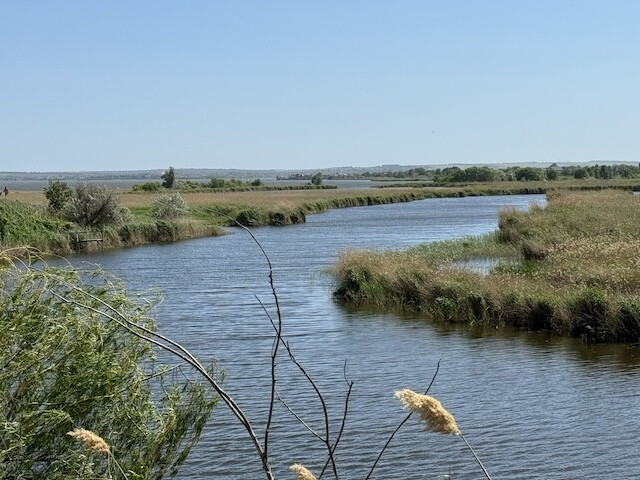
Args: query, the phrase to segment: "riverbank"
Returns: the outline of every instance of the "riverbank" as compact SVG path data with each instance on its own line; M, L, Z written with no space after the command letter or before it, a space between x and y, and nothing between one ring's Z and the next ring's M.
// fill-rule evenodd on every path
M470 193L464 189L422 188L396 188L394 189L314 190L223 192L181 192L189 213L177 220L157 220L151 214L152 204L159 194L127 191L115 191L120 205L131 211L131 218L121 225L105 227L89 235L102 241L78 243L73 241L80 228L47 213L47 200L41 191L11 192L11 200L5 198L0 201L0 223L5 227L0 233L0 245L7 247L33 247L45 253L65 255L81 250L101 248L119 248L151 243L169 242L210 235L217 236L225 233L224 227L239 224L252 227L271 225L280 226L306 222L306 215L324 212L332 209L406 202L430 198L457 197L486 193ZM510 194L529 193L539 193L538 189L530 189L522 185L515 185Z
M423 312L435 321L480 324L492 327L510 326L530 330L545 330L597 342L640 342L640 258L637 253L640 247L640 197L627 192L609 190L593 192L559 192L548 195L548 207L534 208L527 212L505 211L500 214L498 233L483 237L423 245L400 252L346 252L332 269L338 284L336 296L346 302L361 306ZM495 262L495 266L486 273L475 272L468 268L469 261Z
M599 190L608 185L623 189L634 189L634 182L609 180L595 182L499 182L477 185L458 185L453 187L362 189L344 189L273 191L213 192L181 192L189 213L177 220L158 220L151 215L152 203L158 198L158 194L132 191L113 191L121 205L132 213L124 224L106 227L97 232L90 232L91 238L99 238L100 242L73 242L81 228L48 213L46 199L42 191L14 191L0 202L0 245L4 247L33 247L45 253L65 255L81 250L101 248L112 249L152 243L170 242L205 236L217 236L225 233L224 227L239 224L252 227L271 225L280 226L306 222L306 215L324 212L332 209L406 202L431 198L459 197L493 195L537 194L550 192L559 187Z

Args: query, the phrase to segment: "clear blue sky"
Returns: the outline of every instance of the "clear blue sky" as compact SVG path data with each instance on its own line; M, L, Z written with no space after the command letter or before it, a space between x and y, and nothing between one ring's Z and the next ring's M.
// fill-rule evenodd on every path
M0 171L124 170L158 168L319 168L351 165L527 162L640 161L640 0L432 1L246 1L58 1L0 0Z

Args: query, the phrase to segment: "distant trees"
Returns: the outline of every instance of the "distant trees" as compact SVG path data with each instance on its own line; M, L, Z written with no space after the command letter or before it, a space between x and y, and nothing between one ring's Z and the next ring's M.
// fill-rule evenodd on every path
M311 181L310 179L312 185L318 186L322 185L323 181L323 176L321 172L318 172L313 175L312 174Z
M576 179L582 179L587 178L588 174L587 170L584 168L578 168L576 169L575 170L573 176Z
M237 179L231 178L233 179L227 179L214 177L210 179L206 187L211 188L229 188L240 187L246 184L242 181Z
M521 181L539 181L543 180L543 173L542 169L538 168L530 167L523 167L525 168L520 168L515 172L515 176L516 180Z
M463 169L456 167L448 167L441 170L437 170L433 180L436 182L452 183L469 182L487 182L505 180L505 174L502 170L494 169L485 166L481 167L474 167L476 166Z
M159 191L161 187L161 183L159 182L146 182L142 184L134 184L132 187L132 191L155 192Z
M163 181L162 184L163 187L169 189L173 188L175 183L175 172L174 167L170 166L168 169L161 174L161 177Z

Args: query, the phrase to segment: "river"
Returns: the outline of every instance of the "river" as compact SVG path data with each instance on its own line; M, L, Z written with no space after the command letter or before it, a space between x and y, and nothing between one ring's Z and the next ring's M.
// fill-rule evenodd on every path
M453 415L494 479L527 479L640 478L638 443L640 428L640 364L638 348L618 345L594 346L543 334L436 326L417 316L359 311L340 306L332 300L332 279L324 273L344 248L397 249L424 242L486 233L496 228L498 210L505 207L526 208L534 201L544 203L544 196L507 196L425 200L408 203L336 210L307 217L307 223L284 227L266 227L252 230L271 259L284 322L284 332L298 358L326 393L333 429L338 429L346 388L342 373L345 360L347 377L355 382L345 432L336 455L342 479L364 478L385 440L405 414L392 392L404 388L425 390L440 360L440 370L431 391ZM269 369L272 329L256 296L273 312L266 261L248 233L234 229L230 235L72 257L72 263L94 262L125 281L131 290L158 289L165 299L154 310L161 332L178 340L203 359L216 359L225 371L225 387L246 410L260 432L268 403ZM412 418L395 438L372 477L380 479L416 478L437 479L449 474L459 480L483 477L460 438L423 431L418 421ZM247 436L221 403L214 411L204 436L180 471L180 479L263 479L257 458ZM325 458L319 443L278 403L270 453L277 478L293 478L287 467L300 462L318 474ZM282 356L278 363L278 388L287 402L314 428L322 428L319 405L306 381Z

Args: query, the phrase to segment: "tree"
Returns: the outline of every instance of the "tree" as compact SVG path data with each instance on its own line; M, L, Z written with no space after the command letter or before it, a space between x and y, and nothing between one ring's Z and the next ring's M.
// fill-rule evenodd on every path
M0 479L20 478L75 479L159 479L176 471L198 439L216 401L215 397L205 385L187 369L170 368L156 363L154 345L140 338L139 334L156 330L154 324L147 314L153 303L129 296L120 283L97 271L87 273L85 283L73 269L37 268L6 268L0 275L4 287L0 292L0 322L4 329L0 342ZM81 441L88 439L104 443L85 448L70 435ZM134 327L125 323L124 318L132 320L140 326Z
M323 181L323 176L321 172L316 172L311 178L311 183L314 185L318 186L322 185Z
M154 218L159 219L167 219L172 220L184 215L189 211L186 203L182 196L177 192L158 196L154 201L151 207L151 213Z
M613 170L611 166L606 165L602 165L600 168L600 178L605 179L611 179L613 176Z
M71 198L67 203L64 212L64 216L69 220L83 227L94 227L98 228L112 224L122 223L127 215L128 210L119 206L117 199L113 194L104 187L85 183L78 183Z
M219 178L213 177L215 178L211 178L207 185L210 188L223 188L226 186L226 182L223 178Z
M582 179L587 178L588 174L587 170L585 168L581 167L577 168L576 169L573 175L575 179Z
M558 176L556 169L554 167L550 166L545 171L545 175L548 181L549 180L557 180Z
M518 181L539 181L543 179L542 169L538 168L528 167L523 167L525 168L520 168L516 171L515 176Z
M164 171L161 175L162 181L163 179L162 186L165 188L170 189L174 187L175 181L175 171L174 169L171 165L168 170Z
M49 207L53 212L57 213L63 210L63 209L72 196L73 192L66 182L64 182L57 180L49 180L48 186L43 189L45 196L49 202Z

